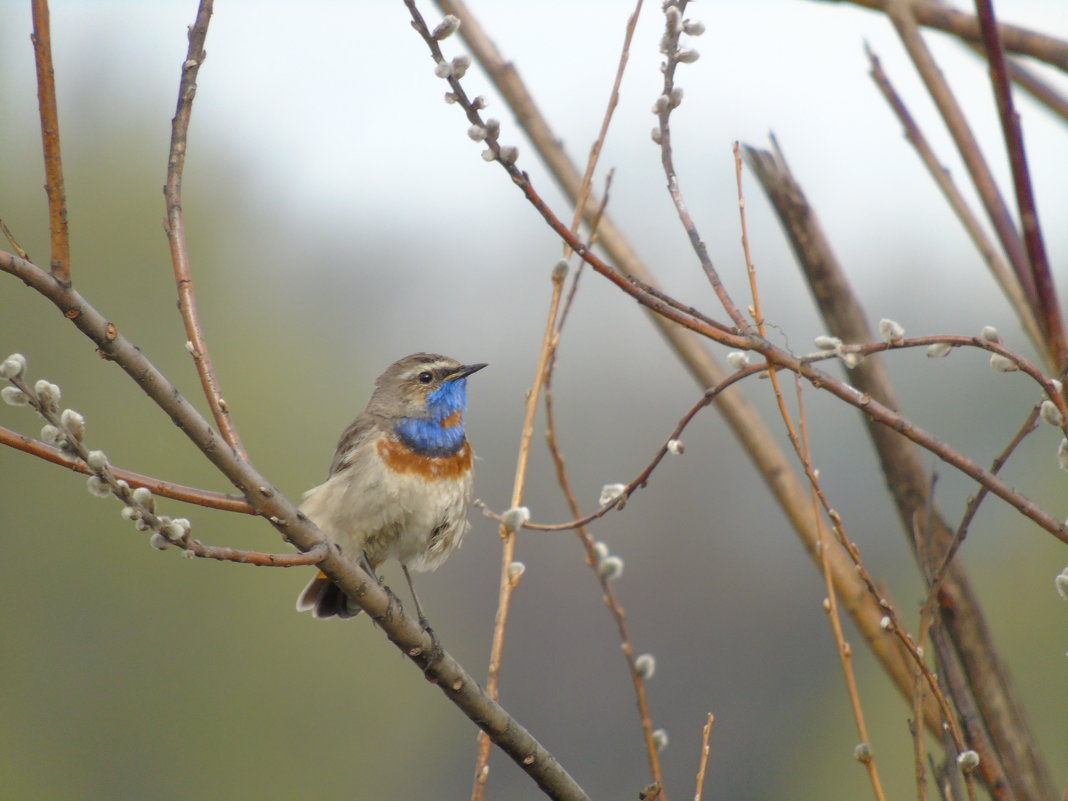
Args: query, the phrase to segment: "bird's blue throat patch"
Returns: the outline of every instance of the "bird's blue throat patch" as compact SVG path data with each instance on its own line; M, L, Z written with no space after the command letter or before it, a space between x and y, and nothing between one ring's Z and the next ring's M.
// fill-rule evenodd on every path
M451 456L461 449L465 440L463 413L466 406L466 377L446 382L428 395L426 416L415 418L404 418L393 430L405 444L418 454L429 457Z

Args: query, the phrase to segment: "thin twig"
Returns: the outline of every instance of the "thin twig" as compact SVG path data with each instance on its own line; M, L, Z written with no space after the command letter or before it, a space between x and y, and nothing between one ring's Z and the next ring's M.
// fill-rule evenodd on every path
M243 497L186 486L112 466L111 470L117 478L124 480L132 487L146 487L155 495L219 510L253 515L257 514ZM81 460L72 458L61 450L40 441L23 436L0 425L0 445L5 445L85 475L92 475L93 471Z
M838 602L826 554L831 544L826 537L825 528L821 526L820 550L821 564L826 589L825 608L834 638L858 735L860 739L857 757L865 767L876 801L886 801L867 728L852 659L852 647L845 638L838 608ZM818 478L812 464L802 386L799 378L795 378L795 394L797 399L800 436L796 432L775 374L769 373L783 422L811 483L814 514L822 493Z
M681 87L675 86L675 73L680 62L679 57L684 51L680 44L680 37L683 31L682 17L685 13L688 0L678 0L677 4L665 5L665 32L662 39L661 50L666 57L663 67L663 91L653 107L657 113L659 124L657 139L660 145L662 167L667 179L669 193L675 206L677 214L704 272L727 314L735 326L741 331L746 331L750 326L731 298L712 263L707 247L700 235L683 199L674 162L670 123L671 114L682 100Z
M547 368L563 285L563 275L554 272L552 280L552 294L533 384L528 394L510 506L515 509L522 503L535 417ZM498 600L486 684L486 694L495 701L499 696L499 686L505 634L512 596L516 585L510 575L516 547L516 532L507 528L502 524L499 529L503 545ZM480 801L484 798L491 742L483 730L478 736L478 747L472 791L472 801Z
M187 340L187 348L192 356L213 417L225 441L245 460L248 456L231 418L214 369L198 313L186 241L182 203L182 176L187 148L188 131L199 69L205 58L204 44L212 12L213 0L201 0L195 22L188 30L189 45L186 58L182 65L176 113L172 120L172 129L164 194L166 205L166 229L177 288L179 310L183 319Z
M578 526L576 532L585 552L587 562L600 585L603 600L613 617L621 642L621 647L635 691L640 721L653 783L658 789L658 798L666 800L658 749L654 737L644 678L637 668L633 644L626 622L625 613L609 577L601 572L593 538L586 526ZM546 368L544 392L547 444L556 469L558 482L574 517L581 516L581 510L572 488L561 449L557 440L552 385L559 341L576 296L585 261L580 261L556 324ZM580 187L571 226L571 232L577 236L589 201L592 179L619 97L619 91L629 57L630 46L643 3L638 0L627 22L618 65L599 133L591 148ZM609 198L613 172L609 171L597 213L589 221L590 238L587 246L594 246ZM564 260L572 254L570 246L565 245Z
M867 45L866 50L871 66L871 76L902 125L907 140L914 148L981 255L1035 346L1039 351L1045 351L1044 340L1033 309L1026 296L1018 278L989 238L951 177L949 172L939 161L929 143L885 73L879 59Z
M698 770L696 776L694 801L701 801L702 797L709 754L709 744L710 734L714 720L713 714L711 712L707 714L706 722L703 728Z
M827 594L826 608L835 640L862 749L859 756L867 771L876 801L886 801L874 756L871 747L852 663L852 648L844 638L833 576L827 555L829 545L817 506L822 492L812 461L800 375L795 377L795 391L798 403L798 417L800 425L800 437L796 431L782 392L777 372L769 369L767 374L772 386L780 416L811 485L813 515L819 522L819 558ZM763 318L760 310L758 284L749 246L745 210L740 151L736 142L734 149L738 202L743 250L753 303L751 312L763 336Z
M746 205L742 178L743 166L739 142L735 141L732 146L732 151L735 163L736 184L741 232L741 239L752 301L749 311L756 324L758 332L762 337L766 336L763 314L761 308L759 290L755 268L751 257L746 218Z
M592 180L619 98L619 91L629 58L629 51L644 0L637 0L635 7L627 22L623 43L614 81L598 135L591 148L582 180L571 226L571 230L577 235L580 223L586 217L586 205L590 195ZM568 258L570 254L565 250L564 259ZM591 230L595 230L595 226L591 226Z
M644 742L653 782L658 786L663 798L663 778L658 749L653 736L653 726L649 708L644 678L637 668L633 643L626 621L625 611L609 578L599 570L599 559L594 538L585 524L574 527L584 550L587 564L591 567L599 583L603 601L613 616L621 643L621 649L626 661L635 693ZM554 407L550 383L548 379L546 383L545 400L547 429L546 436L548 447L556 469L557 479L573 517L581 517L581 511L566 468L566 462L557 440Z
M619 495L601 507L597 511L571 521L559 524L542 524L527 522L523 524L523 528L538 531L559 531L576 529L602 517L612 510L622 507L636 490L647 485L654 471L670 450L670 442L679 440L682 433L698 412L705 408L726 389L743 378L766 371L768 364L750 366L731 374L716 386L705 391L699 400L690 407L677 424L675 428L642 471L626 485ZM485 514L494 519L501 519L501 515L486 510Z
M1032 276L1037 295L1035 310L1045 335L1044 344L1052 365L1062 366L1068 353L1068 344L1037 211L1027 160L1019 116L1015 110L1005 53L999 35L991 0L975 0L994 93L1013 179L1018 211Z
M24 260L31 261L28 253L23 249L10 230L4 221L0 218L0 230L11 245L17 255Z
M968 501L960 523L940 562L929 578L929 590L923 609L933 608L935 601L955 556L967 535L971 522L983 500L988 496L988 490L984 487L980 487L974 496ZM1035 405L1019 429L1003 450L994 460L989 471L993 474L998 474L1009 458L1025 437L1037 429L1040 406Z
M908 728L913 741L914 772L917 790L917 801L927 801L928 796L924 757L925 753L924 739L925 735L925 727L920 723L924 696L924 681L920 672L916 670L916 674L912 704L912 718L908 720Z
M49 225L51 245L51 275L64 286L70 286L71 279L70 249L64 179L61 154L60 137L50 30L50 14L47 0L32 0L33 42L37 77L38 99L46 178L46 188L49 210Z
M558 319L556 335L558 339L568 318L578 291L580 279L586 265L585 261L579 260L577 267ZM605 179L605 187L598 213L590 221L590 240L588 244L591 248L597 241L598 226L603 218L610 196L611 185L615 171L610 169ZM551 374L555 367L556 349L558 343L554 343L553 353L549 368ZM570 246L565 245L565 260L572 255ZM573 221L573 231L577 231L579 223Z
M1032 57L1045 62L1064 71L1068 71L1068 42L1039 32L1013 25L1001 23L998 32L1007 50L1019 55ZM956 36L969 43L979 43L981 39L979 22L975 16L948 6L939 0L911 0L912 11L919 24ZM847 2L873 10L886 11L894 0L830 0L834 2Z

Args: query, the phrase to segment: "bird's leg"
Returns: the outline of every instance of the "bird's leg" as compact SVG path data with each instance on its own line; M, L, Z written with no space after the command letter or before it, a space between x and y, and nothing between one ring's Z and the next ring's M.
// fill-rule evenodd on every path
M407 565L402 563L402 569L410 590L414 603L418 617L419 622L421 627L433 636L426 617L422 609L409 572Z

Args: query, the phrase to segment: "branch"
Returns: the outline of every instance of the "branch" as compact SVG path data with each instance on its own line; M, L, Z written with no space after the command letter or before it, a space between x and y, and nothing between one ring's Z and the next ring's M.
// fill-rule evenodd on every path
M61 154L59 125L51 47L50 16L47 0L32 0L33 40L38 88L38 100L46 177L46 188L49 210L49 225L51 244L51 272L57 281L69 286L71 279L70 251L65 190Z
M1006 60L990 0L975 0L981 26L983 42L990 67L990 74L1013 179L1019 216L1033 280L1037 294L1035 310L1045 335L1043 343L1053 365L1064 365L1068 352L1068 344L1040 225L1031 182L1019 116L1015 110Z
M205 545L198 540L192 540L183 546L183 555L247 564L258 566L275 567L316 566L327 556L330 549L326 543L320 543L306 552L275 554L236 549L224 546Z
M696 787L694 797L694 801L701 801L702 797L705 777L709 752L709 739L714 719L713 713L708 713L705 725L702 732L702 737L698 771L695 783Z
M533 384L528 393L510 507L517 508L522 502L535 416L547 370L563 285L563 274L554 270L552 280L552 294ZM486 686L486 694L495 701L499 696L499 681L505 633L512 595L519 581L512 573L516 543L516 529L501 523L499 534L503 542L497 611L495 615L493 634ZM488 769L490 742L486 732L479 734L474 783L472 790L472 801L483 799Z
M111 470L117 478L124 480L132 487L146 487L155 495L224 511L251 514L256 513L243 498L228 494L191 487L111 466ZM35 439L29 438L0 426L0 443L85 475L90 475L94 472L80 459L73 459L61 450Z
M749 324L729 295L711 261L706 245L700 235L684 201L679 185L673 157L670 122L671 113L682 101L682 88L675 86L675 73L679 64L697 59L697 50L681 47L680 38L684 31L685 24L682 18L689 0L680 0L676 4L664 5L666 24L660 49L667 59L662 65L664 74L662 90L653 107L658 116L659 126L654 132L653 139L660 144L662 167L667 180L668 190L681 223L689 239L693 250L714 291L734 325L741 331L748 330Z
M193 357L200 380L213 417L224 439L243 458L247 458L247 453L239 437L222 394L199 318L187 250L181 196L182 176L185 160L188 130L199 69L206 56L203 48L212 12L213 0L201 0L195 22L188 31L189 47L182 68L176 113L172 120L172 130L164 192L167 218L165 228L169 242L178 295L178 303L187 336L187 348Z
M999 24L998 30L1005 49L1018 55L1029 56L1047 63L1064 71L1068 71L1068 42L1032 30L1009 24ZM910 4L916 20L921 25L954 35L970 43L981 43L980 23L975 16L946 6L936 0L911 0ZM873 10L886 12L896 0L824 0L824 2L846 2Z

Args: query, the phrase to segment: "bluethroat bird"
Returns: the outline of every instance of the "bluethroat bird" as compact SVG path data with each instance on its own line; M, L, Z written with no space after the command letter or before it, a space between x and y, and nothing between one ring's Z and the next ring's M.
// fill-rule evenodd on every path
M417 352L394 363L377 379L371 399L339 439L326 482L308 491L300 508L344 554L359 561L372 575L388 557L400 561L421 621L425 622L408 570L433 571L459 546L469 526L467 515L473 480L473 452L465 436L463 417L466 406L466 378L487 364L464 364L440 355ZM306 587L297 600L297 611L311 611L316 618L356 616L360 609L321 571Z

